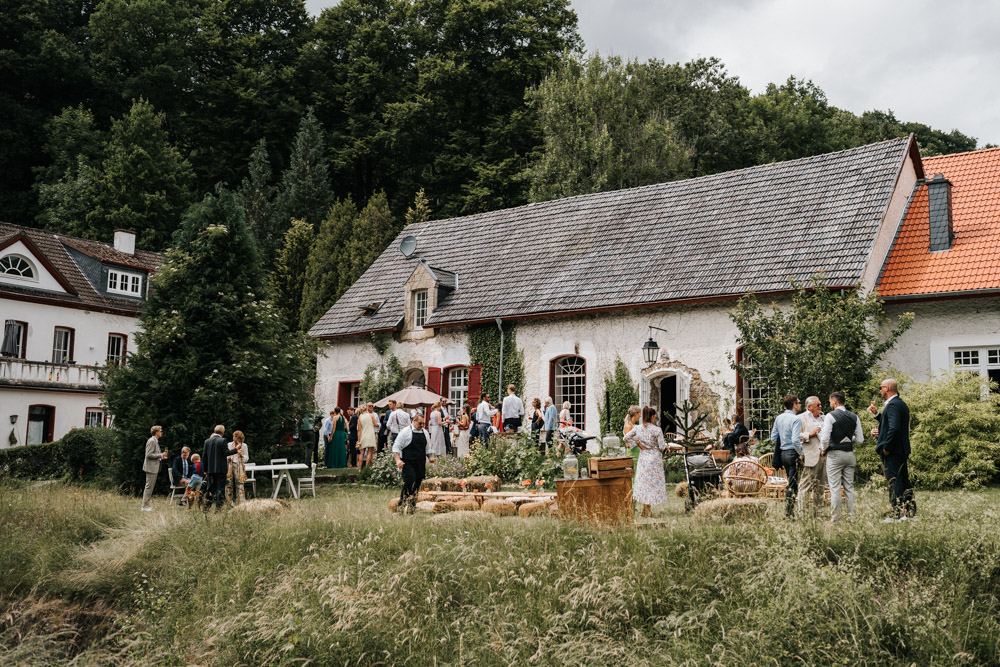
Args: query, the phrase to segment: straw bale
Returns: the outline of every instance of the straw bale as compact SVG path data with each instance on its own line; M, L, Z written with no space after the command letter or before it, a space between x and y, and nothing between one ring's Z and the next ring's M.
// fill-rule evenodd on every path
M454 504L454 511L479 511L480 509L479 503L473 499L469 498L470 499L459 499Z
M694 516L696 520L705 521L717 521L725 523L735 523L743 521L751 521L763 518L766 514L769 503L766 499L756 498L717 498L702 502L695 509Z
M688 495L688 487L686 481L681 481L676 484L674 492L677 497L682 498L686 498Z
M427 478L422 481L420 487L419 491L437 491L441 490L441 486L442 478L438 477L430 477L432 478Z
M501 481L499 477L495 476L475 476L465 478L466 486L466 491L487 492L486 485L489 484L492 491L499 491L501 487Z
M429 501L422 502L417 502L415 508L417 512L421 512L434 513L437 503Z
M487 500L483 503L482 510L489 513L495 514L499 516L513 516L516 512L516 506L512 503L501 500Z
M242 502L233 508L234 512L257 514L281 513L288 506L287 502L275 499L266 498L264 499L254 499Z
M455 510L455 503L451 502L438 501L434 503L433 511L436 513L443 513L450 512Z
M388 510L391 514L397 511L399 502L399 498L397 497L389 501L388 506Z
M542 502L531 502L522 504L518 509L518 515L521 517L526 517L536 515L545 515L547 511L546 503Z

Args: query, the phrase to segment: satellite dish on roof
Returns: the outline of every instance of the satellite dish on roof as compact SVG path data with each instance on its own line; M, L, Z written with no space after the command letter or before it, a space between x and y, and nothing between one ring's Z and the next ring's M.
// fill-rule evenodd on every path
M400 251L403 256L407 258L412 257L415 252L417 244L417 238L411 235L404 238L401 242L400 247Z

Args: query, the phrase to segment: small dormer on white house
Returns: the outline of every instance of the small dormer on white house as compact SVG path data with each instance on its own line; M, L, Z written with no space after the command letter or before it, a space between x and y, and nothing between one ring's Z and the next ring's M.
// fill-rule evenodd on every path
M432 337L436 334L433 327L426 326L427 321L438 306L443 303L458 287L458 274L443 269L432 267L424 261L419 261L404 286L404 319L400 334L401 340L419 340Z

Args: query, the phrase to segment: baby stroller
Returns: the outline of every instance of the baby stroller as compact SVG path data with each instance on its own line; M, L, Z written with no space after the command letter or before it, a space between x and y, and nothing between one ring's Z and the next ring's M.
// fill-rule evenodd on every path
M591 440L595 439L596 436L584 434L581 430L568 435L567 442L573 453L579 455L587 449L587 443Z
M696 450L682 452L687 486L687 497L685 501L685 511L692 511L710 490L716 490L720 487L722 480L722 470L717 464L711 452L704 450Z

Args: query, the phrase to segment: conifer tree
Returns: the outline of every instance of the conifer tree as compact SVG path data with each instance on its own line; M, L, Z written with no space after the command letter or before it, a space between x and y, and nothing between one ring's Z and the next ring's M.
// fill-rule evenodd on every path
M36 179L35 185L40 211L36 219L44 228L59 232L70 233L76 232L90 209L90 191L95 169L101 162L106 136L96 128L93 113L82 106L68 107L45 124L46 137L43 150L51 162L48 166L34 168Z
M343 287L349 266L349 248L358 212L350 198L334 203L321 225L308 259L303 290L299 327L306 332L333 304L348 287Z
M276 208L278 217L278 233L283 234L293 219L303 219L316 228L325 217L333 198L327 157L325 153L322 126L310 108L302 119L294 143L288 169L283 174L281 188Z
M196 450L217 424L244 431L248 443L255 443L254 458L267 460L284 424L294 413L312 407L308 388L312 360L309 347L301 335L288 333L273 305L265 297L265 277L235 194L221 189L190 208L165 262L154 276L135 351L125 365L109 367L102 372L106 404L134 459L132 468L139 475L143 446L153 423L165 428L163 446L178 454L184 444Z
M301 220L293 220L290 229L286 232L283 246L278 252L270 279L273 301L282 320L289 331L297 331L300 327L300 318L307 264L314 239L312 226Z
M242 182L237 194L245 213L247 224L255 239L258 250L266 268L270 266L281 239L281 232L275 216L275 200L277 189L271 182L272 172L266 140L261 139L255 147L250 157L248 175Z
M169 140L162 115L157 113L149 102L141 99L133 103L128 115L112 123L111 137L104 147L104 158L89 187L90 210L81 228L73 231L98 240L109 241L117 227L137 231L137 244L144 249L162 250L169 244L174 231L178 228L182 214L190 203L189 187L192 179L191 167Z
M342 259L342 266L347 270L342 272L339 293L343 294L368 268L389 244L399 231L400 227L393 216L385 192L379 192L374 195L360 212L357 217L348 247L347 256Z
M432 213L429 202L422 187L415 195L413 205L407 209L405 220L406 225L419 222L424 222L430 220Z

